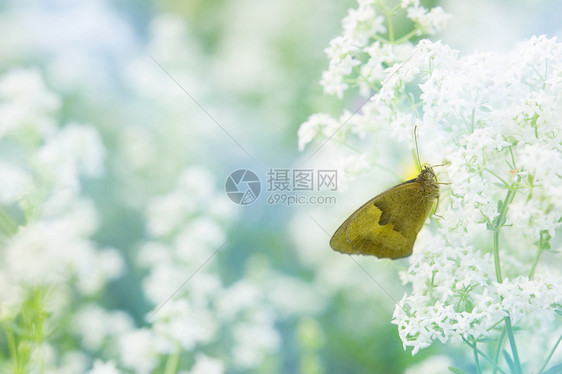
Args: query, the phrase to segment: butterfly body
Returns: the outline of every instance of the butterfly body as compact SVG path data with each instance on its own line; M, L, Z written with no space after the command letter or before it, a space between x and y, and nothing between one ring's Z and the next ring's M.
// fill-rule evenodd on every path
M370 200L354 212L337 230L330 241L330 245L333 249L342 253L372 255L381 258L388 258L395 259L411 255L416 238L430 213L433 205L439 197L439 185L432 168L425 165L421 172L416 178L397 185L387 190Z

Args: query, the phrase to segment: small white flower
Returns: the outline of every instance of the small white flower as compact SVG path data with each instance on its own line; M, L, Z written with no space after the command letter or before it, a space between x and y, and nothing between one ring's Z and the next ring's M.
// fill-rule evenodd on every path
M519 320L526 319L528 324L532 320L535 324L551 315L547 311L552 311L559 307L562 302L562 295L560 285L561 278L553 279L555 283L549 282L538 274L533 280L523 276L518 277L514 279L506 279L503 283L498 285L498 292L502 297L501 305L510 315L514 324L517 324Z
M332 60L338 61L340 60L349 54L354 53L359 51L360 45L354 44L354 40L348 39L342 36L336 38L331 40L328 47L324 51L331 61Z
M428 12L426 8L419 6L407 7L407 16L419 26L421 35L421 33L432 35L444 29L451 16L444 11L442 7L437 7L433 8Z
M316 113L309 117L308 120L301 125L298 131L298 141L299 151L301 151L319 135L330 136L338 129L339 123L334 118L327 114L323 113Z
M347 16L342 21L344 39L354 40L357 44L363 47L374 34L387 32L384 23L384 17L376 15L374 4L361 3L358 9L350 9Z
M407 8L411 6L415 7L419 7L419 0L401 0L400 4L401 8Z
M342 68L336 63L330 64L329 69L323 72L322 77L320 84L324 88L324 93L330 95L334 95L341 99L344 93L349 86L344 80L346 74Z

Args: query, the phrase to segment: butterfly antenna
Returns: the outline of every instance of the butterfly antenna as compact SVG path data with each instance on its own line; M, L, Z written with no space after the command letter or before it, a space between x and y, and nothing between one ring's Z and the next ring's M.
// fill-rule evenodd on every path
M434 165L431 166L435 168L436 167L438 167L445 166L451 164L451 162L450 161L446 161L446 162L440 164Z
M416 156L419 169L420 173L422 168L420 159L419 154L419 150L417 136L417 124L414 128L414 137L416 149Z

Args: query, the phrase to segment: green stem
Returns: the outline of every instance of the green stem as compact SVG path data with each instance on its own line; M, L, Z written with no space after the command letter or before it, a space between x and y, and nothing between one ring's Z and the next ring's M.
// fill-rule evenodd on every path
M499 359L503 344L503 340L504 340L506 334L506 330L504 326L504 329L503 329L499 339L495 356L495 360L496 364L498 363ZM497 371L495 367L492 374L496 374Z
M504 317L507 333L511 348L515 367L516 371L517 369L517 374L521 374L522 373L521 366L519 358L516 344L513 333L510 319L509 314L508 316Z
M473 348L479 355L485 359L497 370L501 373L506 374L504 370L502 369L492 360L483 352L479 350L476 346L474 346L470 343L464 338L462 338L464 342L465 342Z
M372 36L374 39L380 42L382 43L380 44L388 44L391 42L388 40L387 39L375 34L375 35Z
M501 271L499 252L499 231L497 228L495 231L494 229L494 234L493 241L494 239L493 248L494 262L497 281L498 283L502 283L503 281Z
M394 12L394 10L389 9L385 6L383 1L378 1L377 3L384 13L387 20L388 28L388 32L389 42L394 45L394 28L392 19Z
M388 13L386 13L387 20L388 24L388 30L389 40L391 44L394 44L394 29L392 19L392 15Z
M504 224L505 219L508 209L509 204L513 201L516 191L516 190L510 188L501 208L500 214L496 219L494 227L494 240L493 247L496 276L498 283L502 283L503 281L501 271L499 251L499 235L501 228ZM521 374L521 366L511 323L510 317L508 314L504 319L507 335L510 343L514 364L518 374Z
M0 209L0 231L7 235L11 235L15 233L17 230L17 226L12 220L6 213L4 210Z
M545 361L543 365L540 369L537 374L542 374L546 366L550 360L556 350L558 346L562 340L562 335L561 335L556 342L550 352Z
M515 171L517 168L514 157L513 153L512 146L507 147L509 148L510 153L512 161L512 167Z
M377 1L376 4L382 9L384 13L390 13L390 9L387 8L384 1Z
M505 180L495 173L487 168L482 169L486 171L487 171L499 180L508 188L510 188L510 185Z
M416 29L411 31L397 40L396 40L395 44L401 44L407 41L414 36L416 36L418 32L418 30Z
M529 279L533 279L535 271L542 253L544 249L538 248L536 257L535 258L532 265L529 275Z
M503 225L503 221L505 218L507 214L508 208L515 196L516 190L511 188L510 188L506 197L503 204L501 213L497 223L497 228L500 229Z
M475 362L477 369L477 373L480 374L482 373L479 362L478 354L476 346L476 342L474 342L473 345L473 350Z
M500 319L488 328L485 330L490 331L494 329L500 324L503 322L503 319Z
M17 361L17 355L18 357L14 335L11 328L7 326L4 326L4 329L7 341L10 354L10 358L11 357L13 361Z
M505 218L507 214L509 204L512 202L516 191L513 189L509 189L506 197L502 205L502 208L500 214L496 219L493 229L494 234L493 251L496 276L498 283L502 283L503 281L501 271L499 251L499 236L501 228L504 224Z
M164 374L172 374L177 372L179 360L179 353L174 353L176 354L170 354L168 357L164 371Z

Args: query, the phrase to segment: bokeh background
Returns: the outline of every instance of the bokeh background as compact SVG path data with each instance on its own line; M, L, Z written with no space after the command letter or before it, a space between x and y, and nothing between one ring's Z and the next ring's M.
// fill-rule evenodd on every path
M29 252L15 275L0 279L3 298L18 292L16 307L1 309L0 365L4 371L64 373L88 372L188 373L436 373L453 364L470 372L473 368L461 347L435 345L413 356L403 348L394 325L390 324L395 303L405 293L395 272L407 264L359 257L356 262L328 248L329 236L350 212L379 191L401 180L412 166L411 152L405 145L388 144L387 157L404 167L395 175L381 168L343 184L333 193L338 203L310 205L267 204L267 171L272 168L333 168L328 146L299 153L297 129L314 112L340 113L345 105L359 104L359 96L344 102L324 95L318 82L328 63L323 51L341 29L340 21L356 1L241 0L139 1L0 1L0 109L0 160L18 166L32 179L13 198L3 200L2 217L14 227L30 227L54 219L42 209L67 192L64 176L52 177L60 183L46 183L40 172L43 164L30 162L51 133L37 130L45 120L57 131L80 124L98 133L99 150L88 137L63 152L48 167L60 171L79 149L90 149L83 161L71 177L75 184L56 217L68 217L68 225L80 225L83 215L71 216L76 202L87 202L89 222L80 235L94 251L104 254L105 260L57 269L55 263L69 253L82 253L65 240L68 231L53 229L37 241L57 242L58 251L49 252L49 260ZM561 35L559 1L470 1L423 2L428 8L439 4L453 17L440 39L462 52L509 49L518 41L537 34ZM262 180L262 196L255 203L241 206L230 201L224 191L224 182L233 169L252 169ZM37 293L42 294L43 334L25 334L26 310ZM2 269L9 273L11 239L19 233L17 228L3 231ZM13 287L24 272L52 275L35 284ZM31 116L16 120L7 115L17 93L21 112ZM7 125L17 120L25 131L10 135ZM34 215L24 214L21 197L36 211ZM82 287L80 282L99 276L96 286ZM397 27L405 34L411 26L405 21ZM32 184L41 194L26 194Z

